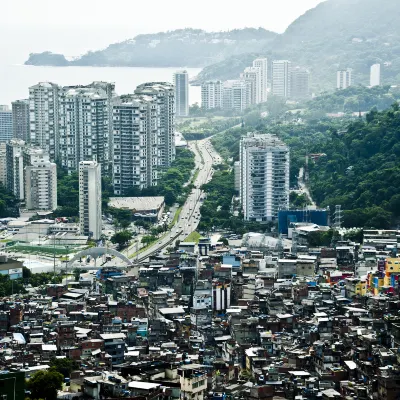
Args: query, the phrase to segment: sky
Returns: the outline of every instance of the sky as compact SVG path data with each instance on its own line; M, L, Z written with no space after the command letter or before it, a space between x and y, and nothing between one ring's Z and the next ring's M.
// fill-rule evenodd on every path
M151 33L182 28L200 28L209 31L217 31L248 27L261 27L280 33L284 31L290 23L310 9L319 4L323 0L248 0L244 2L237 0L66 0L1 0L0 44L1 58L6 54L9 61L22 64L29 53L49 50L69 56L76 56L90 50L102 49L109 44L131 38L140 33Z

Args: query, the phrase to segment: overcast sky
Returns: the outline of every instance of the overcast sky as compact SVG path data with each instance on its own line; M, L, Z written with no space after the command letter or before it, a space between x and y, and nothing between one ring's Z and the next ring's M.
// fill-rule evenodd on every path
M67 55L78 55L88 50L103 48L111 43L130 38L140 33L151 33L188 27L217 31L247 27L260 27L282 33L291 22L308 10L319 4L323 0L249 0L243 1L233 0L68 0L1 0L0 49L3 55L5 50L14 62L23 62L29 52L37 52L47 50L63 53Z

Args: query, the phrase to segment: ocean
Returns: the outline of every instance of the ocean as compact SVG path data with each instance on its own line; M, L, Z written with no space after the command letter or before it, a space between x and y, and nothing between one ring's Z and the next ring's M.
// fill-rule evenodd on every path
M103 81L114 82L116 85L116 94L122 94L133 93L134 89L141 83L155 81L165 81L172 82L173 72L184 68L155 68L121 67L49 67L18 65L0 65L0 105L10 105L13 100L28 98L29 92L28 88L38 82L49 81L63 86L84 84L88 84L94 81ZM201 88L196 86L190 86L189 93L189 100L190 104L201 103ZM195 76L202 70L199 68L185 68L188 71L190 79Z

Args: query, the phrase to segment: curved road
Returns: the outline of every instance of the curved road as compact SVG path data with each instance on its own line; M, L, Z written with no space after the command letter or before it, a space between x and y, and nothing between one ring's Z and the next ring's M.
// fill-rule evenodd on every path
M194 183L195 188L191 192L182 208L178 221L170 231L166 235L153 245L135 257L130 259L134 262L143 262L151 255L174 243L177 239L183 241L189 234L196 230L199 223L200 217L201 197L205 194L199 189L202 185L210 181L213 173L212 165L221 163L221 158L212 146L209 138L198 141L189 142L188 146L195 154L195 161L196 167L199 171L198 175Z

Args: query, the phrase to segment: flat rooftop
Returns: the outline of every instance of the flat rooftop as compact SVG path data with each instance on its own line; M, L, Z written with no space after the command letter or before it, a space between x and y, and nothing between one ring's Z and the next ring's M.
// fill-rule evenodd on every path
M119 209L125 209L133 211L138 211L155 210L160 209L164 202L164 197L160 196L155 197L113 197L109 199L108 206Z

